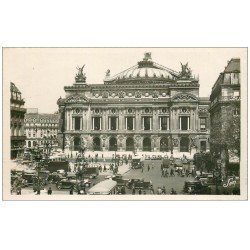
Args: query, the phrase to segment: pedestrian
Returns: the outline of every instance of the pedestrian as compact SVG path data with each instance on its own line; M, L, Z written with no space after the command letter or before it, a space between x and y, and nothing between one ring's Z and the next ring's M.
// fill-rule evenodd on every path
M150 166L148 164L148 172L150 170Z
M17 195L21 195L21 186L18 186L17 189Z
M142 191L143 190L139 189L139 195L141 195Z
M133 186L132 193L134 196L136 191L134 187Z
M171 167L170 174L170 176L175 176L174 171Z
M68 194L73 195L73 191L74 191L73 187L71 187L70 192L70 193Z
M125 186L122 186L121 190L121 194L124 194L122 195L126 194Z
M50 186L48 190L48 195L52 195L52 188Z
M161 174L162 172L161 177L166 177L164 176L165 174L165 169L162 169Z
M176 192L172 187L171 189L171 193L169 194L174 195L176 194Z

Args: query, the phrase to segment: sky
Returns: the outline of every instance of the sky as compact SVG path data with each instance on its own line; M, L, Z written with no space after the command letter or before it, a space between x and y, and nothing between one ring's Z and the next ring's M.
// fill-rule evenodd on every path
M105 73L109 68L112 76L132 66L136 65L138 61L142 60L145 52L151 52L152 60L157 63L165 66L176 71L181 71L181 66L180 62L184 63L188 62L193 74L199 76L200 90L200 96L207 97L210 95L212 87L219 75L224 69L230 59L237 57L242 59L246 57L247 49L235 48L137 48L3 48L3 82L6 87L10 82L14 82L21 92L24 99L26 108L38 108L39 113L53 113L58 110L57 103L58 97L65 97L64 86L71 86L74 82L74 78L77 71L76 67L81 66L85 64L84 71L87 77L86 84L102 84L105 77Z

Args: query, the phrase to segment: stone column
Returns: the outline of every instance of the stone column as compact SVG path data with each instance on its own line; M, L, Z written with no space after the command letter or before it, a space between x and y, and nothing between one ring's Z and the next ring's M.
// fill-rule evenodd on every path
M119 130L123 130L125 126L124 125L124 119L123 110L119 110Z
M69 109L67 113L68 113L68 129L70 132L71 128L71 121L72 123L71 118L71 109Z
M153 130L159 130L159 126L158 123L159 125L158 121L159 117L158 119L158 112L156 108L153 112L153 127L152 125Z
M195 130L198 130L199 126L198 125L199 120L198 117L198 107L196 107L195 112Z
M136 130L139 131L143 128L141 128L141 122L142 124L141 120L141 116L140 109L136 109L135 116L136 114Z
M87 130L90 132L92 129L92 124L91 111L90 106L89 104L86 116L87 120Z

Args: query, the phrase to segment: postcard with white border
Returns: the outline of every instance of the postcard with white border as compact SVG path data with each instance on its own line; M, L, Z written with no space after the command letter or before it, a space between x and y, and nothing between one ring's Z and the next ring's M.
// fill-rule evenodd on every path
M106 48L16 48L5 47L3 53L3 200L159 200L247 200L247 70L247 48Z

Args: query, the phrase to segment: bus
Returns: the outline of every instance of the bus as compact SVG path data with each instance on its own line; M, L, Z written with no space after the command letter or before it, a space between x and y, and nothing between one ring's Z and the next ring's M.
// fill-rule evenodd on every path
M116 192L116 190L117 182L111 179L107 179L109 180L105 180L97 184L91 188L89 189L87 193L90 195L108 195L115 194Z

